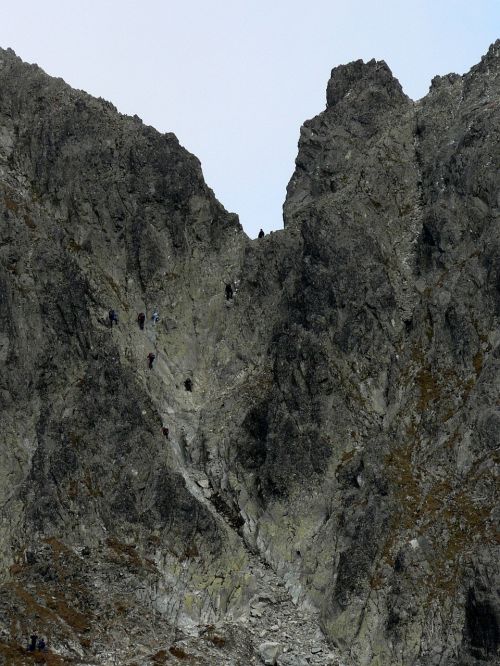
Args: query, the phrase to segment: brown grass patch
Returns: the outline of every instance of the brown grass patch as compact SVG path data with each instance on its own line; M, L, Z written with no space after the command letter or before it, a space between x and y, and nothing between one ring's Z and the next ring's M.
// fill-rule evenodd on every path
M37 228L36 224L35 224L30 216L26 214L23 215L23 220L25 224L29 229L34 230Z
M9 196L8 195L4 195L4 203L6 208L10 211L14 213L17 213L19 209L19 204L13 199Z
M72 253L78 253L82 251L83 247L82 245L78 244L75 240L71 239L68 243L68 250Z
M23 602L27 615L39 616L41 620L49 622L57 622L58 620L57 615L50 609L42 605L29 593L17 584L11 585L11 588L16 597Z
M55 612L65 623L78 633L87 633L90 629L90 619L69 605L66 599L60 594L54 591L40 590L39 594L44 598L48 608Z
M191 655L190 655L181 648L177 646L172 646L169 648L169 652L178 659L180 660L184 660L189 659Z
M384 584L384 577L379 573L381 572L377 572L377 573L373 575L370 581L370 585L371 589L378 590L382 588Z
M107 539L106 543L109 548L118 554L128 558L129 562L137 567L141 567L143 564L142 560L136 551L136 547L133 545L123 543L112 537Z
M104 496L102 492L99 488L94 485L90 471L87 469L84 476L83 481L87 489L89 495L95 498Z
M480 350L474 355L473 360L473 365L476 373L476 377L479 377L483 367L483 354Z
M441 397L441 394L438 380L431 371L430 366L420 369L416 376L415 381L419 388L420 394L418 402L418 408L421 414L426 410L431 402L436 401Z
M44 539L45 543L49 544L51 546L53 553L56 557L60 557L61 555L65 555L71 557L75 556L72 550L63 543L54 537L49 537Z
M161 649L163 650L160 650L151 657L151 661L155 664L163 664L167 663L168 659L168 656L166 650Z

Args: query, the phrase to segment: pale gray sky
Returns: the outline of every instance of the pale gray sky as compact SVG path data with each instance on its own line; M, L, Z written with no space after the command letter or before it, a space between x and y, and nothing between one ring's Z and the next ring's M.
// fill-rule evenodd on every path
M0 46L13 48L25 61L38 63L49 74L62 77L72 86L112 101L122 113L135 114L161 131L173 131L184 146L200 158L206 180L226 208L239 214L246 231L254 237L261 226L267 231L282 227L281 209L287 183L294 168L300 124L324 109L326 84L332 67L356 59L385 59L412 99L425 95L433 75L467 71L500 35L500 0L285 0L25 0L0 0Z

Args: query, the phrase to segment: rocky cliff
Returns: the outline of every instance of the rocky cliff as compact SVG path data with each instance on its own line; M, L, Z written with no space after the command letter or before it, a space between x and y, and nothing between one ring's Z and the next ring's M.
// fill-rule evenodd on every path
M227 213L204 182L199 162L170 134L164 135L23 62L10 50L0 52L0 316L1 520L0 657L5 664L160 664L165 663L390 666L498 664L500 637L498 486L500 423L500 41L468 74L437 77L421 102L408 99L384 62L356 62L332 70L325 111L302 126L299 151L284 207L285 229L254 242L245 236L235 215ZM48 652L26 652L27 639L34 632L48 639ZM140 311L148 313L144 331L136 323ZM108 310L118 312L119 324L110 326ZM233 285L234 298L226 300L225 284ZM156 307L161 321L150 321Z

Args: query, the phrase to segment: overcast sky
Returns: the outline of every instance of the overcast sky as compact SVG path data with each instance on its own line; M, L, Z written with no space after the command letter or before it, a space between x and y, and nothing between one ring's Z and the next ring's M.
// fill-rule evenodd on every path
M248 234L254 237L261 226L267 231L283 227L281 210L287 183L293 171L300 124L324 109L326 84L333 66L357 59L385 59L411 98L418 99L426 93L433 75L468 71L500 34L500 0L203 0L16 0L0 0L0 46L13 48L25 61L38 63L47 73L64 78L71 85L112 101L122 113L135 114L161 131L173 131L184 146L200 158L206 181L226 208L237 213Z

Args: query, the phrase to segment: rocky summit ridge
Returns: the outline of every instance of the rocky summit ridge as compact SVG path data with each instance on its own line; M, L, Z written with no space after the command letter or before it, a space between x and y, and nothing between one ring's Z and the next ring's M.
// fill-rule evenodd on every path
M179 144L175 136L157 131L22 61L10 50L0 50L0 533L0 664L211 664L222 665L469 666L499 663L500 626L498 512L500 399L500 44L498 40L468 74L436 77L426 98L410 101L384 62L358 61L332 70L325 110L301 127L298 155L284 206L285 230L251 241L204 182L199 161ZM46 651L26 650L33 632L47 640ZM139 311L148 314L143 331L136 321ZM118 324L110 325L108 310L118 312Z

